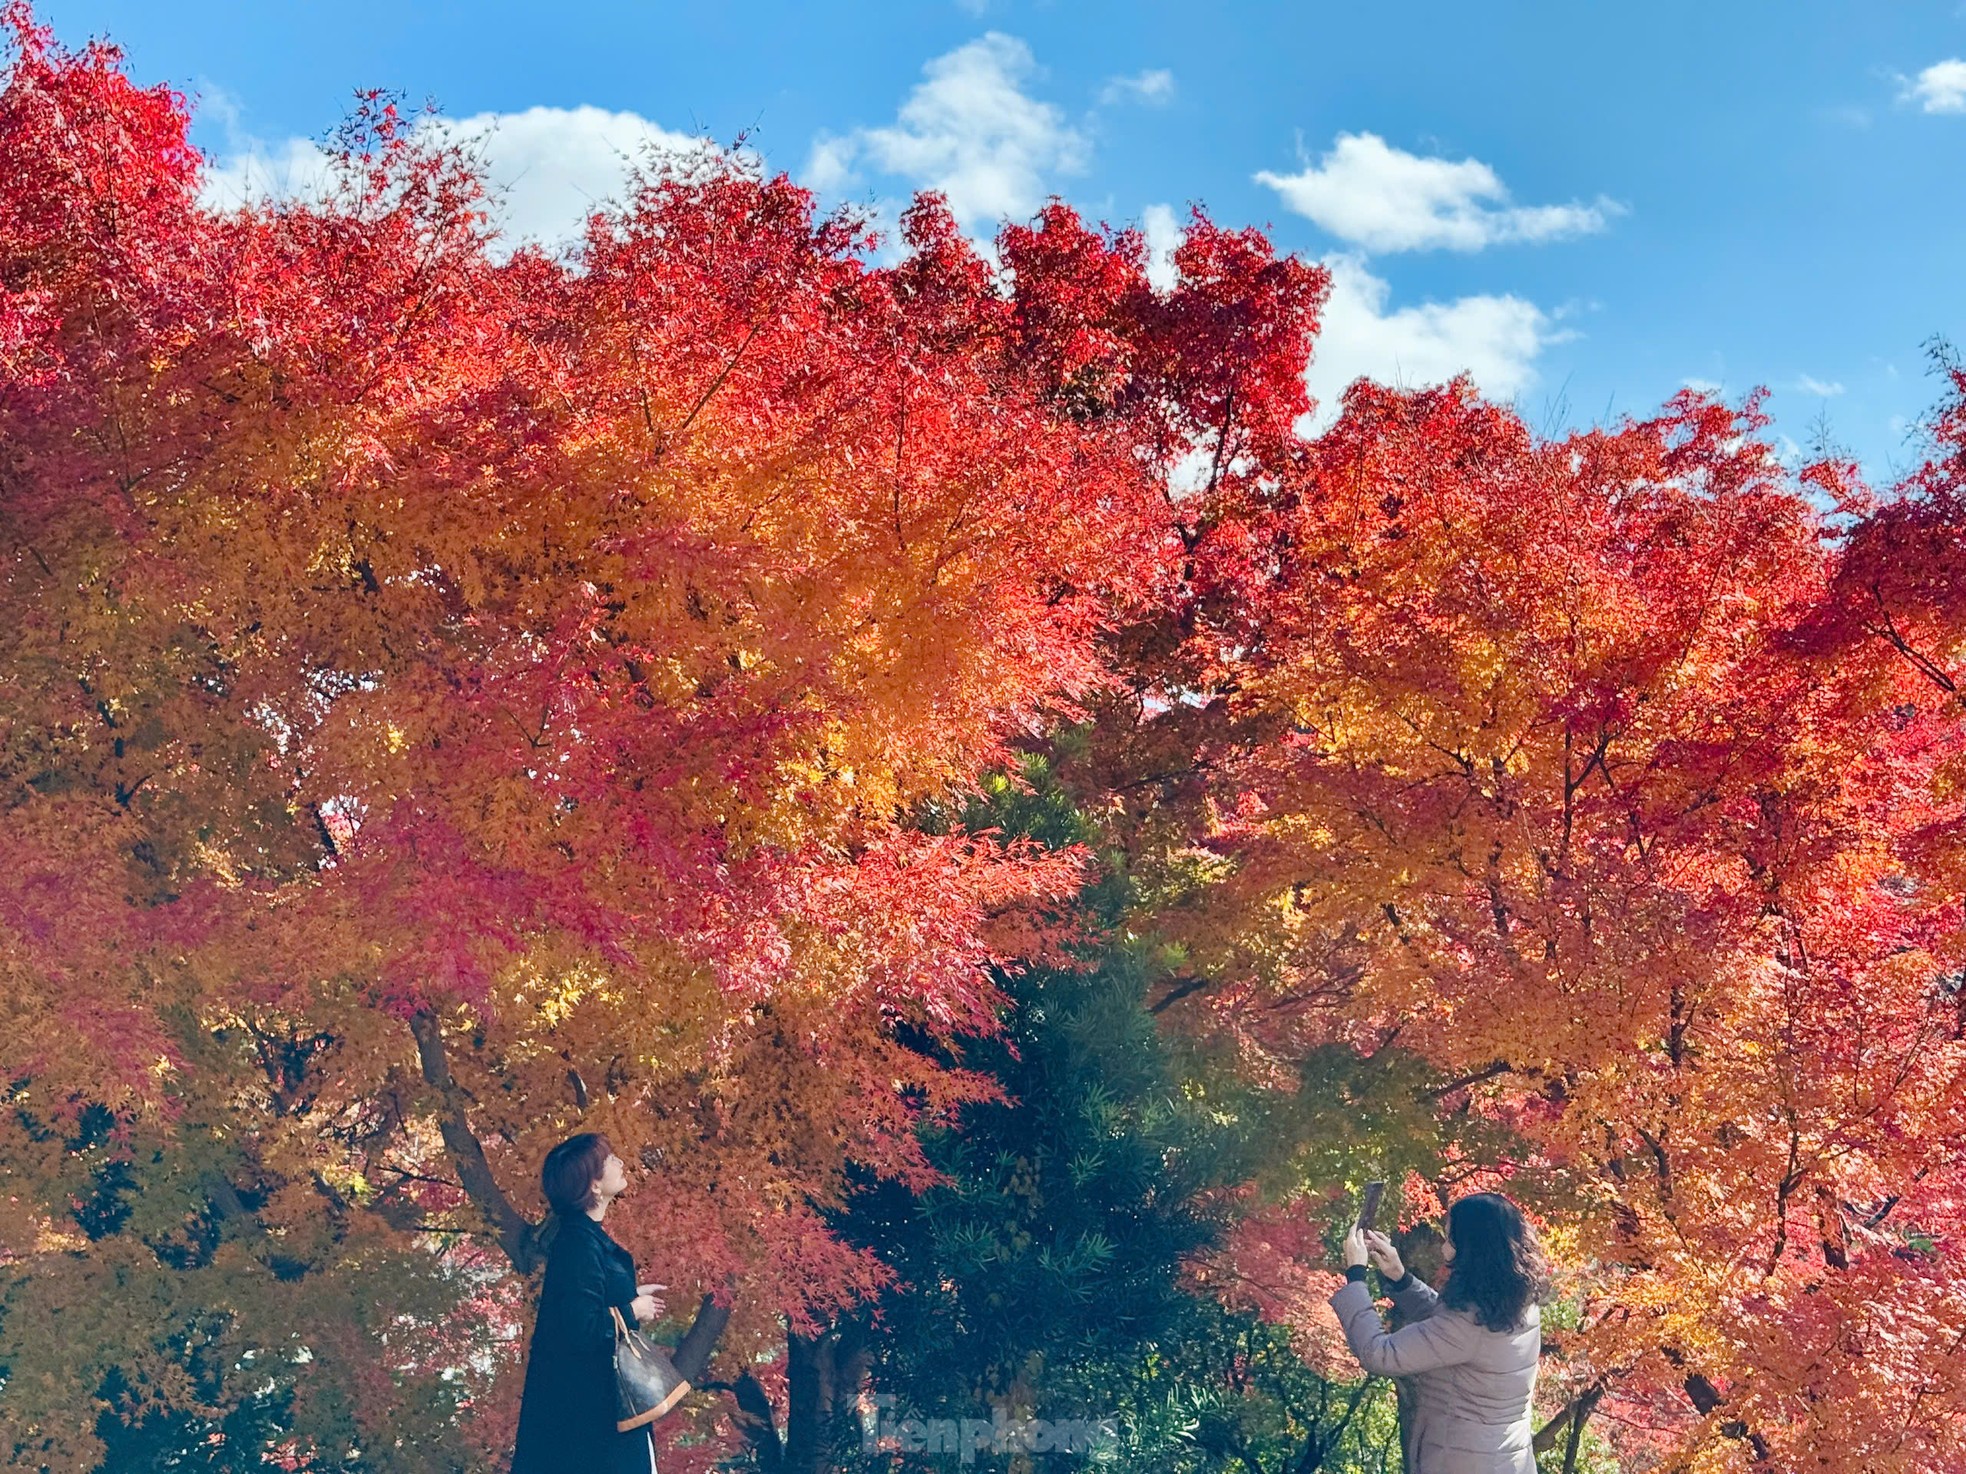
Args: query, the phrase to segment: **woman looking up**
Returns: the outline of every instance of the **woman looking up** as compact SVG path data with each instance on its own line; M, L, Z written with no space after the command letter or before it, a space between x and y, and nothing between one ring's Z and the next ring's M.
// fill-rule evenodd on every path
M1417 1405L1406 1437L1409 1474L1536 1474L1531 1408L1541 1351L1539 1299L1548 1289L1547 1264L1530 1226L1508 1198L1486 1193L1458 1199L1448 1210L1444 1254L1449 1270L1440 1293L1409 1274L1388 1236L1353 1226L1344 1243L1348 1282L1330 1298L1349 1345L1367 1373L1413 1378ZM1367 1261L1377 1267L1406 1323L1398 1331L1386 1331L1365 1283Z
M649 1427L617 1432L613 1310L619 1311L629 1328L663 1314L664 1302L653 1294L665 1286L636 1283L632 1258L601 1226L610 1206L627 1187L623 1164L603 1135L582 1132L553 1147L542 1166L541 1184L556 1219L525 1376L512 1474L654 1474L654 1448Z

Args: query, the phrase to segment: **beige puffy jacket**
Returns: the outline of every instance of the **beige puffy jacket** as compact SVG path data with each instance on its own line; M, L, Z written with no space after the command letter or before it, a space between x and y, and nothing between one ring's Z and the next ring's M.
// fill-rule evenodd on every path
M1349 1345L1367 1373L1413 1378L1417 1403L1406 1441L1409 1474L1536 1474L1531 1409L1541 1353L1540 1314L1532 1303L1518 1329L1507 1332L1490 1331L1464 1311L1445 1308L1431 1287L1411 1276L1392 1299L1408 1323L1388 1333L1363 1282L1350 1281L1330 1298Z

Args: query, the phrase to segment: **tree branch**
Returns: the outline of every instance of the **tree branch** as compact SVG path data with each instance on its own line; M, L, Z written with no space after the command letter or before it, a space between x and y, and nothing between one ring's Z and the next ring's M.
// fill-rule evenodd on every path
M1723 1406L1724 1399L1711 1380L1701 1373L1694 1372L1685 1376L1682 1385L1690 1401L1703 1416L1712 1414ZM1727 1437L1746 1440L1753 1451L1756 1463L1766 1464L1771 1451L1763 1436L1748 1427L1744 1421L1735 1419L1721 1423L1720 1430ZM1667 1360L1681 1366L1684 1358L1667 1348Z
M1593 1388L1580 1401L1573 1412L1561 1474L1575 1474L1584 1429L1602 1393L1602 1388Z
M719 1304L714 1296L704 1295L693 1322L678 1344L672 1359L679 1373L694 1385L701 1385L712 1353L732 1313L733 1304Z
M658 454L677 436L687 432L701 412L721 388L763 326L763 316L752 322L745 336L736 349L678 426L675 431L661 436L661 443L656 450Z
M1586 1388L1556 1413L1535 1433L1532 1443L1533 1450L1539 1455L1555 1447L1558 1440L1572 1423L1579 1418L1586 1419L1604 1394L1604 1385L1601 1379Z
M1426 1092L1421 1099L1428 1101L1435 1101L1460 1090L1510 1072L1513 1067L1507 1060L1497 1060L1478 1070L1462 1075Z
M519 1273L529 1276L538 1265L541 1253L538 1227L517 1210L498 1183L482 1146L469 1124L466 1094L452 1076L443 1039L441 1023L434 1012L426 1009L414 1014L409 1023L417 1045L423 1080L437 1093L439 1131L467 1196L484 1213L509 1261Z
M1181 981L1157 1001L1148 1007L1148 1012L1155 1015L1160 1014L1173 1004L1208 987L1211 980L1205 977L1190 977Z

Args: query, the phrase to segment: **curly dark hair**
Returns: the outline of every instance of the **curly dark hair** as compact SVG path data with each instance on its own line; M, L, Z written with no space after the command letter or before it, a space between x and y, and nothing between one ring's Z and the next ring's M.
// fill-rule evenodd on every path
M1550 1289L1549 1266L1535 1234L1516 1205L1500 1194L1482 1193L1458 1199L1448 1208L1447 1233L1456 1251L1440 1299L1449 1308L1467 1311L1484 1327L1501 1333L1519 1328L1529 1305L1543 1298Z

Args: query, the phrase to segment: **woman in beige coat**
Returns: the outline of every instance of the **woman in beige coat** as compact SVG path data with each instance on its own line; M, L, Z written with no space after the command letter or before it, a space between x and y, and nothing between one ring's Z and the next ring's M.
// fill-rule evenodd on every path
M1495 1193L1460 1198L1449 1209L1444 1254L1450 1269L1440 1294L1409 1274L1388 1237L1353 1226L1345 1241L1347 1281L1330 1299L1351 1349L1367 1373L1413 1378L1417 1401L1407 1436L1408 1474L1536 1474L1531 1409L1541 1350L1540 1316L1536 1302L1548 1289L1547 1265L1533 1232L1513 1203ZM1386 1331L1365 1282L1367 1261L1376 1266L1406 1323L1398 1331Z

